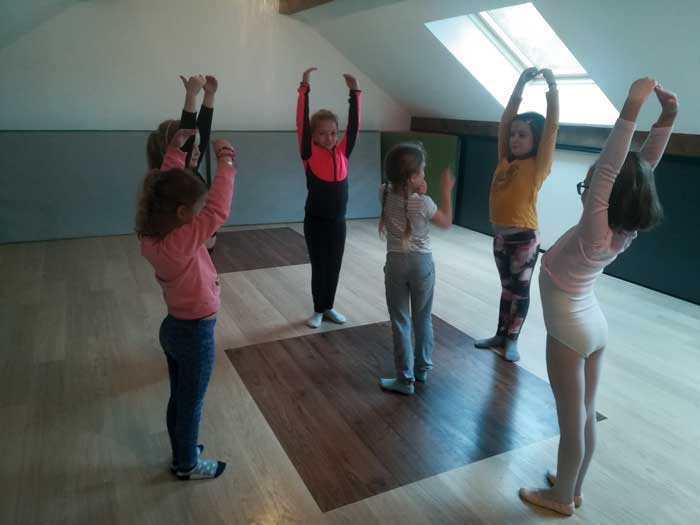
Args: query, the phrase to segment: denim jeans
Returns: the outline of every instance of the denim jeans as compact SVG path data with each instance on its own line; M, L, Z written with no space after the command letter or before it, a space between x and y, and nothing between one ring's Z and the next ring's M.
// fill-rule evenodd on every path
M388 252L385 267L385 283L387 304L391 321L394 346L394 355L397 378L407 381L414 381L414 370L426 371L432 368L431 356L433 349L432 305L435 280L434 262L431 253L412 252L408 253ZM415 336L415 348L412 342L412 329Z
M214 335L215 319L199 320L181 320L168 315L163 321L160 328L160 343L165 353L169 372L171 392L167 408L167 426L172 448L174 464L177 469L188 470L196 464L199 424L206 390L211 377L215 354Z

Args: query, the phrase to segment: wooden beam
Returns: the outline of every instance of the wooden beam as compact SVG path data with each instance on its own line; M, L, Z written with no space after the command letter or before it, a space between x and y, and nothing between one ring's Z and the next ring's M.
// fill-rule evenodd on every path
M333 1L331 0L279 0L279 14L290 15Z
M411 117L411 131L444 133L460 135L497 137L498 129L498 122L420 117ZM610 131L608 128L590 126L560 125L557 141L557 145L576 147L601 149ZM700 158L700 135L692 134L673 133L666 150L666 154L685 157ZM649 132L643 131L638 131L634 134L633 147L639 148Z

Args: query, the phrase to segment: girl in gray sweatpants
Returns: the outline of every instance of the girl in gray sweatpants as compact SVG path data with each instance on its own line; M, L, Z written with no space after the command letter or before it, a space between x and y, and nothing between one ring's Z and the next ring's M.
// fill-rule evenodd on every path
M429 221L443 228L449 228L452 223L451 194L454 182L449 169L444 170L441 180L441 203L439 208L426 193L427 189L424 172L426 155L422 145L417 143L405 143L394 146L387 154L384 163L384 169L387 182L382 185L380 192L382 211L379 226L380 234L385 233L387 242L387 256L385 268L385 283L387 304L392 326L396 377L380 378L380 386L385 389L409 395L414 393L414 381L426 382L428 372L432 367L433 334L431 313L435 280L435 271L429 234ZM412 341L412 330L415 336L415 347Z

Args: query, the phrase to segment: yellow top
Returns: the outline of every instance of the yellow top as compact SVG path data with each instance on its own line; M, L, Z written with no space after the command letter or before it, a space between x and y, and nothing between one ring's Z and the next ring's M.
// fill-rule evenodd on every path
M498 142L499 160L493 177L489 202L491 224L503 227L518 227L536 230L538 226L536 205L539 189L551 170L556 142L559 116L558 93L555 88L547 92L547 113L545 123L536 156L523 159L509 160L509 142L510 124L517 113L521 101L520 97L512 96L503 114L499 128Z

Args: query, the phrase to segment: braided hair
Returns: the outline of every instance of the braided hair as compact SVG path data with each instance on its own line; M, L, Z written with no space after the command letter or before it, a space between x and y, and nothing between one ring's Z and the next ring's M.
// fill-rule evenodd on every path
M404 202L405 227L402 233L402 242L407 243L412 235L412 227L408 213L408 201L410 194L409 181L412 176L418 174L425 165L426 153L421 143L401 143L392 147L387 154L384 161L384 171L386 179L383 189L381 214L379 224L379 233L381 237L385 230L385 207L390 184L392 191L396 194L402 194Z

